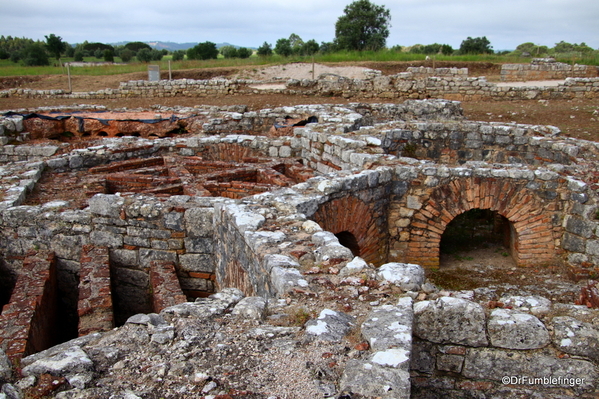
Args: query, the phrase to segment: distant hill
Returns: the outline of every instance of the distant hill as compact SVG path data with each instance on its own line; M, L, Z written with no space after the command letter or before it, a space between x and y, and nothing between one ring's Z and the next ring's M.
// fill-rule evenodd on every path
M148 41L144 43L146 43L152 47L152 48L160 50L165 49L169 51L182 50L186 50L197 45L199 42L178 43L172 42L152 41ZM237 48L242 47L225 42L223 43L216 43L216 47L220 48L224 46L233 46ZM110 43L114 46L120 46L129 43L128 41L122 41L124 42ZM255 49L254 47L250 49Z

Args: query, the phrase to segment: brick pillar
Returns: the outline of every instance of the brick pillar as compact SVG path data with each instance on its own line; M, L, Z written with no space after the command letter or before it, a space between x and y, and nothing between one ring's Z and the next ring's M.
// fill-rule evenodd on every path
M114 326L113 305L111 291L110 266L109 259L109 251L107 247L97 247L93 245L84 245L81 252L78 310L79 319L78 332L79 336L86 335L93 332L111 330Z
M153 304L154 312L158 313L164 308L181 303L186 302L186 297L183 293L176 272L175 266L173 262L160 260L151 261L150 268L150 283L153 294Z

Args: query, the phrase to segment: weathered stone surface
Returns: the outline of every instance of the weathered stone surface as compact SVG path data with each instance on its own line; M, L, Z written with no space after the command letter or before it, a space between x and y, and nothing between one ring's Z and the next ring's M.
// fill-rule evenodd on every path
M196 299L196 302L187 302L165 308L161 311L160 315L166 317L169 315L174 315L180 317L192 316L198 318L203 318L222 313L229 308L240 301L244 296L240 290L235 288L224 288L221 292L214 294L207 298L200 298Z
M353 259L354 257L351 250L337 243L332 243L327 245L322 246L314 250L315 255L318 262L335 261L345 261Z
M544 347L549 344L550 340L548 331L538 318L532 315L526 313L522 313L508 309L494 309L491 313L487 326L490 341L493 346L510 349L536 349Z
M477 347L487 345L485 315L483 308L475 303L467 300L449 297L442 297L434 301L425 301L414 303L414 334L420 338L437 343L450 343Z
M2 349L0 347L0 383L4 382L9 380L12 374L12 370L10 361L8 357Z
M373 350L382 350L395 347L404 349L410 352L412 341L412 327L413 319L412 300L408 297L404 297L399 300L397 306L388 305L384 305L374 309L367 317L361 327L362 335L369 342L370 346Z
M307 335L325 341L339 342L352 328L354 321L353 317L345 314L328 309L323 309L317 319L309 320L305 325Z
M194 208L186 210L184 217L186 229L190 237L208 237L212 235L213 229L214 209Z
M410 376L407 371L390 367L383 366L372 362L361 360L350 360L347 364L340 382L340 387L342 391L347 391L369 397L375 397L389 399L406 399L410 397Z
M355 257L352 261L347 263L347 265L340 270L339 275L342 276L346 276L358 273L360 273L363 269L368 267L368 265L363 259L359 257Z
M259 297L246 297L241 300L233 309L232 314L238 316L242 317L246 319L256 320L260 320L264 318L266 309L267 303L266 299Z
M395 263L387 263L378 268L377 275L379 279L388 281L396 285L406 291L419 291L425 280L424 269L418 265L413 264Z
M89 206L92 213L108 217L118 218L120 215L122 207L124 204L124 198L115 195L103 194L97 194L89 200Z
M287 293L289 289L296 287L308 287L308 283L297 269L285 268L276 266L271 269L270 275L272 287L275 292L278 296L283 296Z
M562 351L570 354L582 356L590 358L596 362L599 362L599 328L596 327L589 323L583 322L572 317L564 316L554 318L552 322L554 334L553 339L554 344Z
M502 381L503 377L518 376L528 379L548 377L562 377L557 383L545 385L569 387L572 381L579 381L573 384L578 388L588 388L594 386L598 381L596 365L588 361L577 359L561 359L541 354L522 351L515 351L487 348L472 348L467 351L462 373L465 377L469 378ZM530 384L530 380L526 380L523 384Z
M93 363L86 353L77 346L73 346L62 352L46 358L42 358L30 364L22 369L22 375L27 376L45 374L51 374L55 376L65 376L69 374L82 372L91 371L93 367Z
M551 309L552 304L550 300L544 297L536 295L530 296L504 295L498 300L506 306L525 312L529 312L537 316L547 315Z

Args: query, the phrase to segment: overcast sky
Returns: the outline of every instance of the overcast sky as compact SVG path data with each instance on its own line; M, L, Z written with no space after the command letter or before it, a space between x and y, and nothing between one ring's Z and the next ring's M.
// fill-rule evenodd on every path
M210 0L18 0L0 0L0 35L44 40L44 36L53 33L72 44L84 41L110 43L125 41L219 42L227 42L244 47L257 47L266 41L274 45L277 39L296 33L305 40L314 39L318 42L333 41L335 22L351 0ZM530 42L551 47L561 40L572 43L584 42L595 49L599 48L599 0L373 0L375 4L384 5L390 10L392 18L387 46L440 43L449 44L456 49L466 37L486 36L495 50L514 49L519 43Z

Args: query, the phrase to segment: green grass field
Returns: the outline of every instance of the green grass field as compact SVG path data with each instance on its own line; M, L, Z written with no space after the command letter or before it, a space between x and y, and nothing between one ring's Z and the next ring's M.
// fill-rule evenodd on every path
M426 55L397 52L389 50L374 52L370 51L356 52L345 51L327 54L318 54L313 57L309 56L296 56L284 57L277 55L262 57L254 55L247 59L228 59L222 58L204 61L188 60L171 62L171 70L177 70L220 67L256 66L272 65L296 62L305 62L332 63L368 61L375 62L408 61L421 61L425 59ZM69 72L73 75L87 75L91 76L120 74L147 71L147 64L135 61L127 64L78 67L71 67ZM58 66L57 62L52 59L54 66L28 67L6 60L0 60L0 76L49 75L67 73L66 67ZM472 55L454 56L434 55L435 61L462 62L522 63L529 63L531 59L505 55L486 54L488 55ZM599 51L595 51L582 59L579 54L561 54L556 57L557 61L572 64L599 65ZM160 70L168 70L168 64L171 56L165 56L162 61L149 63L160 65ZM86 57L85 62L101 62L101 60L91 57ZM72 58L63 58L62 62L73 62ZM120 59L116 57L115 62L120 63Z

